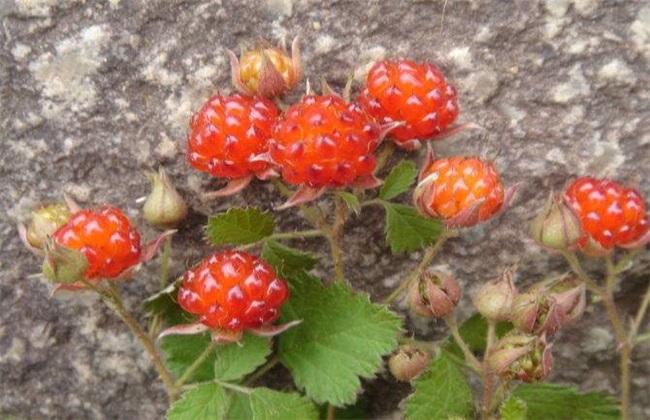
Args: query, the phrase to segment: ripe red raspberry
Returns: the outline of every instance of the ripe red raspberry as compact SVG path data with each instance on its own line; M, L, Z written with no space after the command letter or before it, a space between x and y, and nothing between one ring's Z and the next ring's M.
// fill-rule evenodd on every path
M490 218L500 211L509 200L510 191L504 192L499 176L491 164L474 157L466 158L452 157L438 159L425 166L420 175L420 181L414 192L414 202L420 213L426 217L443 219L448 224L452 226L470 226Z
M290 107L279 120L275 128L273 138L269 143L270 158L281 168L283 177L289 184L302 184L314 188L346 186L360 177L371 175L376 163L376 159L373 153L381 141L382 129L355 103L349 103L335 95L317 96L309 95L302 98L301 102Z
M256 257L242 251L226 251L203 259L197 267L186 272L178 296L179 305L186 311L200 316L199 322L211 328L217 328L232 332L237 332L247 328L257 328L274 321L279 317L281 304L288 298L289 292L286 283L277 277L270 266Z
M446 129L457 117L459 112L456 89L446 81L444 75L433 65L426 63L421 64L408 60L391 61L386 60L378 62L370 69L365 86L361 90L358 100L364 109L381 124L397 121L402 121L406 124L397 128L389 133L397 145L410 149L417 148L417 140L426 140Z
M239 178L255 175L259 176L270 167L267 162L254 160L256 156L267 151L268 140L271 136L273 126L280 112L272 102L263 98L236 94L231 96L214 96L191 118L190 125L192 131L188 139L187 160L195 168L221 178Z
M570 185L565 193L567 200L582 222L585 235L578 243L584 249L588 247L587 252L597 254L609 251L616 246L626 247L636 246L635 242L641 240L648 232L650 224L643 198L635 189L625 188L613 181L595 179L591 177L583 177L577 179ZM589 238L593 239L597 244L590 244L604 248L599 250L589 246Z
M74 214L66 224L58 229L52 236L55 241L61 245L82 252L87 258L89 265L84 275L85 279L106 278L116 278L127 269L139 263L141 254L141 242L139 233L132 227L128 218L118 208L107 206L95 210L81 210Z

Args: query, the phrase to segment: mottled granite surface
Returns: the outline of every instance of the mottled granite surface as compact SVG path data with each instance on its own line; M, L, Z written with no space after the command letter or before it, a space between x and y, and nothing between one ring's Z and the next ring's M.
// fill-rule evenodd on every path
M526 224L551 189L561 190L568 179L585 174L614 177L650 196L650 70L650 5L641 0L408 1L321 1L311 0L223 1L119 1L0 0L0 175L0 247L0 414L26 418L160 418L165 410L164 393L146 359L119 321L89 294L49 296L49 286L33 276L40 261L22 248L14 228L38 202L58 200L65 191L83 204L111 203L125 208L150 239L156 232L143 224L138 200L148 189L144 171L164 164L193 209L176 242L175 274L209 250L201 239L205 215L247 202L269 208L282 199L261 182L233 199L201 204L198 193L216 185L207 176L190 169L183 157L188 118L211 93L231 91L225 50L263 38L274 40L300 35L306 75L315 81L322 76L339 88L352 73L358 82L374 59L400 56L436 62L459 87L462 121L481 124L487 133L469 132L435 146L440 155L477 153L494 158L507 184L522 182L514 206L501 219L468 231L449 245L437 261L438 267L452 271L469 287L496 275L504 267L518 261L522 267L518 282L526 283L566 269L559 258L542 251L526 239ZM564 334L556 345L556 381L573 383L585 390L616 391L615 342L598 307ZM380 299L417 263L419 256L391 257L378 226L383 215L375 208L349 223L346 255L350 283ZM650 417L648 346L637 350L634 368L635 409L638 417ZM403 393L390 397L395 385L383 379L369 384L365 396L375 417L392 412ZM648 255L624 280L619 303L632 312L648 279ZM156 289L155 262L138 279L122 285L131 307ZM409 320L409 326L432 338L444 329ZM284 212L282 226L290 229L301 223L293 212ZM312 249L326 253L319 243L306 243Z

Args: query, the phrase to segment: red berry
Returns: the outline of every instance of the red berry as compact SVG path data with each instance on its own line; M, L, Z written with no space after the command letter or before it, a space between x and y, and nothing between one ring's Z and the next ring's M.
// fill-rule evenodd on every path
M226 251L203 259L197 267L186 272L183 277L183 282L178 295L178 303L186 311L200 316L199 322L211 328L217 328L234 332L249 328L257 328L274 321L279 317L281 304L288 298L289 292L286 283L277 277L271 266L246 252L238 251Z
M192 131L188 139L187 159L196 169L207 172L216 177L239 178L264 172L270 165L263 161L251 161L254 157L267 151L268 141L271 136L273 126L280 112L272 102L263 98L236 94L231 96L214 96L191 118L190 125Z
M56 231L53 235L53 239L58 243L66 247L80 251L86 256L89 266L83 276L88 279L100 277L111 278L117 277L128 268L135 265L140 261L141 247L140 234L132 227L128 218L118 208L105 206L96 210L82 210L74 214L67 223Z
M609 250L616 246L624 246L637 240L647 233L650 225L643 198L635 189L625 188L612 180L598 180L591 177L581 177L574 181L568 188L565 194L568 201L582 222L586 235L580 240L579 245L583 247L587 245L588 239L587 235L591 237L605 249Z
M461 225L469 226L488 219L497 213L503 207L505 194L499 176L491 164L474 157L467 158L453 157L435 160L423 170L420 176L421 181L415 191L414 196L416 206L423 216L448 220L474 209L475 213Z
M357 99L365 110L381 124L397 121L402 121L406 124L391 131L390 135L399 146L410 140L426 140L442 131L455 121L459 112L456 89L446 81L444 76L435 66L425 63L420 64L409 60L389 61L378 61L369 71L366 83Z
M298 104L291 106L279 120L275 128L273 138L269 144L270 155L273 161L281 167L283 179L292 184L305 184L313 188L345 186L361 176L370 175L375 167L376 160L373 154L381 140L381 128L355 103L349 103L338 97L331 96L305 96Z

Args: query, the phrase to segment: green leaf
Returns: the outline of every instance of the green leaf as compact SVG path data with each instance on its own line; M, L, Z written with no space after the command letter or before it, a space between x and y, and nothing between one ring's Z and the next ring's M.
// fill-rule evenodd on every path
M438 239L443 230L443 224L438 220L425 218L419 215L415 209L409 206L384 202L387 216L386 229L387 240L390 245L393 254L399 253L404 251L413 252L419 249L426 247L435 243Z
M261 255L263 260L272 265L282 277L289 277L296 274L313 269L317 262L317 260L311 253L300 251L296 249L285 246L273 241L266 242Z
M405 402L405 419L413 420L445 419L451 417L471 417L473 410L474 403L471 389L465 377L458 366L443 353L433 360L427 369L414 383L414 392Z
M167 420L173 420L219 419L225 418L226 410L228 406L228 397L222 387L212 383L207 383L198 386L183 394L180 400L174 403L167 412Z
M281 362L292 372L296 385L305 390L307 396L320 403L329 402L338 406L354 403L357 394L361 389L360 377L370 378L381 368L383 355L391 352L397 346L396 337L401 327L401 320L383 306L371 303L367 295L354 293L347 285L335 284L324 287L318 279L304 274L288 279L292 290L292 297L283 308L282 322L302 320L301 324L288 330L279 336L279 354Z
M385 180L379 192L378 198L385 200L389 200L407 191L414 182L418 172L417 168L413 162L407 160L403 160L393 168Z
M248 420L253 418L253 415L249 399L247 394L241 393L232 393L230 397L230 404L226 418L229 420L236 420L243 419Z
M501 420L527 420L527 407L526 403L522 400L518 398L514 397L509 397L501 406L499 412Z
M582 394L574 387L542 383L538 384L522 384L513 390L512 395L524 401L528 407L527 418L531 420L540 419L568 419L577 420L600 419L618 419L620 414L617 402L614 398L602 392L590 392Z
M459 331L460 335L467 344L471 351L475 353L481 353L486 349L487 323L486 319L479 314L475 314L469 318L460 326ZM461 350L454 339L450 335L447 339L442 349L462 358L463 354ZM502 337L513 328L509 322L501 322L497 324L496 333L498 337Z
M265 362L267 357L272 351L269 339L256 336L246 333L239 343L233 343L218 347L216 351L216 361L214 367L214 374L216 378L225 381L233 381L241 379L248 374L252 372L259 366Z
M185 371L203 352L211 342L211 337L209 333L204 334L186 335L174 335L162 337L160 345L166 356L166 364L175 377L180 377ZM216 356L214 351L199 367L189 378L188 382L195 382L206 381L214 379L214 367Z
M161 291L151 296L142 303L143 310L151 315L159 315L168 326L191 322L191 317L181 309L177 302L178 291L180 287L181 279L171 284Z
M279 420L292 419L318 419L318 413L313 403L307 398L296 393L284 393L264 388L256 388L250 395L250 403L254 419L275 419Z
M351 211L358 215L361 210L361 204L357 196L349 192L344 191L340 191L336 193L344 200Z
M207 228L207 236L210 243L216 246L231 244L232 245L240 245L254 243L259 241L271 235L275 228L275 222L271 212L264 211L254 208L232 208L225 213L218 214L209 218Z

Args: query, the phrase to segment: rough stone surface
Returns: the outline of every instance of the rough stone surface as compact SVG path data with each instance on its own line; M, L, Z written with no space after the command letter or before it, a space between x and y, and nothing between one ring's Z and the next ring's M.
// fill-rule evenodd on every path
M259 183L232 199L202 204L197 194L217 185L205 175L192 171L183 158L188 118L212 92L231 90L225 50L263 38L274 40L300 35L306 75L314 81L323 76L339 89L351 73L358 82L375 59L399 56L436 62L459 87L462 123L472 121L486 128L485 134L467 133L436 145L437 154L481 154L494 158L507 184L522 183L514 205L503 218L465 232L446 248L436 263L455 274L469 287L497 275L503 268L517 262L522 266L518 280L522 285L566 269L561 259L539 249L526 239L526 224L551 189L561 190L568 179L585 174L614 177L650 196L650 90L650 7L641 0L625 1L609 0L413 1L396 8L394 1L331 2L328 8L317 0L220 1L108 1L0 0L0 130L1 215L0 229L0 414L25 418L161 418L166 408L164 393L146 358L121 324L90 294L62 294L51 299L49 286L34 276L40 261L22 248L14 227L40 202L58 200L65 191L86 206L108 202L125 208L149 239L156 233L142 223L138 198L147 193L147 181L142 172L162 164L169 170L193 209L177 238L174 273L210 250L201 240L206 215L248 202L268 208L282 201L270 187ZM615 346L599 305L591 305L585 319L562 335L555 345L555 381L573 383L583 390L599 389L616 393ZM380 228L382 213L370 208L350 223L345 247L349 282L378 299L385 296L417 262L420 255L394 257L389 254ZM363 397L373 416L389 416L409 387L398 387L384 376L368 385ZM635 351L635 418L650 418L647 345ZM633 271L627 274L618 296L624 310L632 314L648 281L647 252ZM155 290L156 261L137 280L122 284L130 307ZM440 338L445 328L415 320L406 324L423 337ZM282 228L292 229L301 223L293 211L283 212ZM324 254L327 250L315 241L304 245ZM325 263L319 269L325 276L332 267Z

